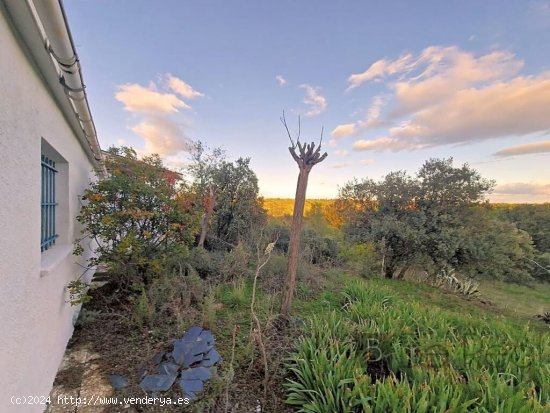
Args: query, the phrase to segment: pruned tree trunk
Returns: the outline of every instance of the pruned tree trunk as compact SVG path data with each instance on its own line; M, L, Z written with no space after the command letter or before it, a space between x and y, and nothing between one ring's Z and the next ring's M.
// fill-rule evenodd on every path
M300 170L296 189L295 200L291 230L288 251L287 281L284 287L283 298L281 309L281 314L287 315L289 311L294 292L296 288L296 277L298 262L302 223L303 223L303 216L309 171Z
M210 185L208 194L205 199L205 213L202 220L201 225L201 232L198 244L198 247L204 248L204 243L206 239L207 234L209 225L214 211L215 203L216 199L214 190Z
M283 116L281 120L287 131L292 146L289 149L291 155L299 167L299 173L296 191L294 208L288 252L287 281L284 287L281 308L281 315L288 316L296 286L296 276L298 263L299 249L303 218L307 186L309 174L313 166L323 161L327 156L326 152L321 155L322 135L319 144L316 149L314 141L310 144L303 144L299 141L300 135L300 131L295 143L292 138L287 126L283 111Z
M385 266L386 256L386 244L385 237L382 238L383 249L382 253L381 272L381 276L383 277L385 276L385 272L386 264Z

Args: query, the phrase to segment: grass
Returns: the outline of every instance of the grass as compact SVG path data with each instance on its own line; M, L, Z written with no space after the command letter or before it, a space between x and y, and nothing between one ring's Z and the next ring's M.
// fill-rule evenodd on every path
M105 374L118 373L129 377L131 386L116 394L129 397L142 395L136 370L160 349L168 350L170 341L192 325L207 325L215 335L218 349L224 360L219 369L217 378L211 381L197 402L185 410L192 412L214 412L225 411L225 394L229 396L230 411L253 411L262 396L262 367L259 353L249 338L251 325L250 308L252 281L250 277L244 276L211 288L193 286L193 296L202 296L193 305L184 300L172 311L180 317L163 316L146 328L133 328L128 319L127 308L105 310L100 299L89 303L83 314L92 314L75 333L72 342L74 347L85 343L102 356L99 362ZM469 325L497 325L523 333L527 321L543 330L549 331L544 324L533 319L533 310L542 303L550 301L550 290L543 287L532 288L502 284L482 284L483 297L495 302L490 305L467 299L419 283L380 279L361 280L355 294L368 304L361 304L365 320L374 320L378 323L389 322L385 313L391 309L393 318L407 317L412 308L426 313L429 319L434 313L445 314L446 325L460 323L467 329ZM273 322L279 306L280 294L269 282L267 273L260 277L261 285L266 280L266 287L257 291L257 313L265 328L267 348L270 353L270 377L268 399L262 401L263 412L292 412L297 410L284 402L288 396L283 384L292 376L283 366L285 360L294 349L306 326L314 320L324 323L327 318L337 315L340 322L346 324L348 319L358 316L349 309L343 309L345 291L360 278L339 268L321 269L314 267L305 272L306 276L299 280L300 290L293 304L292 328L282 331ZM386 384L379 392L408 394L410 386ZM370 365L372 377L381 377L388 374L387 365ZM234 376L229 375L229 363L235 326L237 328L233 368ZM176 408L159 409L153 406L143 406L146 412L177 412ZM341 346L337 350L348 357L354 349ZM383 308L383 302L386 297L391 297L391 307ZM180 396L177 389L163 396ZM486 291L491 287L491 293L502 295L498 300ZM359 380L374 380L357 375ZM448 382L441 381L441 386L448 386ZM320 333L327 335L324 326ZM331 412L347 411L338 409Z
M513 284L497 281L481 281L480 288L481 293L496 305L520 317L531 318L537 314L541 314L545 311L550 311L550 283L534 283L530 285L523 285Z
M497 312L487 312L464 301L450 300L453 305L445 307L439 292L428 287L399 281L374 280L366 281L348 281L342 299L343 309L321 312L311 319L307 333L300 339L288 364L292 379L285 384L289 391L288 403L297 407L299 412L322 413L375 412L520 412L546 412L550 407L550 337L528 325L518 328L518 320L508 318Z

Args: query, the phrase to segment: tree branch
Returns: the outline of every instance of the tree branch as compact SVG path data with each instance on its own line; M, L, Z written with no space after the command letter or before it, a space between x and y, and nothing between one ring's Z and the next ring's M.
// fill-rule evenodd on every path
M281 116L280 119L284 126L286 130L292 146L293 149L294 147L295 149L296 145L292 138L291 134L287 125L285 115L283 110L282 118ZM299 138L300 133L299 131L298 140ZM300 131L300 127L299 125L299 129Z

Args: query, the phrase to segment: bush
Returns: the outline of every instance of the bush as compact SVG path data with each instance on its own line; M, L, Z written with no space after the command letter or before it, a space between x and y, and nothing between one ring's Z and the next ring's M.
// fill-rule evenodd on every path
M381 270L381 266L382 262L380 253L377 251L373 242L365 242L367 243L355 244L348 244L341 249L340 256L344 262L348 265L353 272L366 278L379 275Z
M181 181L179 175L164 168L158 155L138 159L135 152L127 147L120 150L112 149L105 162L109 175L105 178L92 183L82 197L83 204L77 219L83 226L84 238L77 240L75 246L75 254L83 253L85 246L91 244L86 238L91 238L96 244L93 257L88 260L89 266L105 265L108 269L110 281L125 294L143 294L143 290L157 277L167 271L171 272L175 265L179 266L193 240L198 228L198 216L192 212L191 198Z

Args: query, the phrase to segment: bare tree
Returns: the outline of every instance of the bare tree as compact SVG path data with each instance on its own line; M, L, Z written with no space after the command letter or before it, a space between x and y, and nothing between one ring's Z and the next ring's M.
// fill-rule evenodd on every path
M327 157L327 153L321 154L323 131L322 129L319 143L316 148L315 143L306 144L300 143L300 118L299 121L298 134L294 142L286 122L284 111L281 120L287 132L291 145L289 149L291 155L299 167L299 174L297 184L288 253L287 281L284 288L281 309L281 314L286 317L288 315L296 286L296 276L298 261L300 240L302 227L306 193L309 174L313 166L321 162Z

